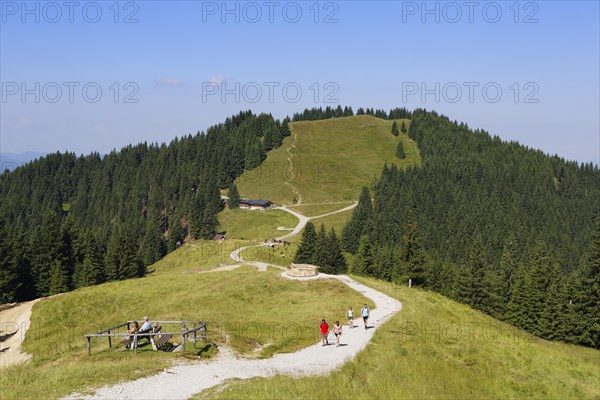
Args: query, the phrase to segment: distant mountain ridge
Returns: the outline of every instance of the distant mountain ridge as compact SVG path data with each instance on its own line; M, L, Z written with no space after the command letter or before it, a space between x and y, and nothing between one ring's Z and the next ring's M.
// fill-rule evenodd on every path
M20 153L0 152L0 171L3 172L6 170L12 171L18 167L24 165L29 162L44 156L49 153L45 153L30 151L26 151L28 152Z

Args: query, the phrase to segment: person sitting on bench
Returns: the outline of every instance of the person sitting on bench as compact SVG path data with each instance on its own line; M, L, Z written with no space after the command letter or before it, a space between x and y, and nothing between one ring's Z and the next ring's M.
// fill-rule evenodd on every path
M149 320L148 316L144 316L144 321L140 330L142 333L150 331L152 329L151 324L151 323Z
M144 316L144 321L141 328L140 328L138 333L143 334L149 333L153 333L154 331L150 322L148 316ZM150 336L141 336L141 338L147 339L150 344Z
M133 333L134 334L139 332L139 325L137 321L133 321L133 325L128 332L131 336L129 336L127 340L126 338L123 342L125 342L125 347L128 348L129 348L131 343L133 343L134 339Z

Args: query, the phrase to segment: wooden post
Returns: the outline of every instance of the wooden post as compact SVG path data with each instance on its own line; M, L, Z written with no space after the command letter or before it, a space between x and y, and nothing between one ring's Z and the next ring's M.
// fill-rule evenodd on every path
M109 348L111 348L112 347L111 342L111 336L109 336L108 335L108 340ZM108 332L109 335L111 334L111 333L110 329Z
M138 333L134 334L134 343L133 341L134 352L137 354L138 337L138 335L137 334Z
M194 348L195 350L196 348L197 338L197 334L196 330L195 330L197 326L196 327L196 323L194 323L193 326L194 330L193 334Z
M87 341L87 345L88 355L91 356L91 339L90 337L86 337Z

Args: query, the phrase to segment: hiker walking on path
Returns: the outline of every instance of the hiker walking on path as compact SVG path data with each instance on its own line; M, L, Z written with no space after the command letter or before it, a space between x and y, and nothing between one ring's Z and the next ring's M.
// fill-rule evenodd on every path
M351 306L350 305L347 312L348 324L351 329L353 328L353 321L354 315L353 310Z
M368 329L368 325L369 311L367 304L365 303L362 308L361 310L361 314L364 322L365 331L366 330Z
M329 327L325 319L322 319L320 326L321 340L322 338L322 345L324 346L328 345L328 341Z
M339 321L336 321L336 322L333 328L333 332L336 339L336 347L339 347L340 338L342 334L342 326L341 326Z

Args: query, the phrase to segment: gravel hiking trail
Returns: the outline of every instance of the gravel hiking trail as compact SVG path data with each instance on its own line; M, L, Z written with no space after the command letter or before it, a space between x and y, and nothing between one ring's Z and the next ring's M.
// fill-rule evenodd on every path
M356 318L352 329L344 325L339 348L334 345L335 340L330 336L328 346L322 346L320 342L295 352L278 354L268 359L249 359L237 356L225 346L221 347L218 355L215 359L192 364L173 366L156 375L100 388L93 395L85 396L75 393L64 399L185 399L204 390L223 383L231 378L246 379L257 377L271 377L279 374L297 376L321 375L329 373L340 367L346 362L352 359L367 346L378 327L402 309L402 303L376 290L343 275L338 276L321 274L311 278L289 278L282 272L282 279L337 279L375 302L375 308L370 311L369 329L365 330L361 318Z
M32 301L21 303L13 307L0 311L0 368L6 367L25 362L32 357L28 354L21 351L21 344L25 338L25 334L30 326L30 322L32 307L35 303L42 299L37 299Z

